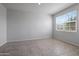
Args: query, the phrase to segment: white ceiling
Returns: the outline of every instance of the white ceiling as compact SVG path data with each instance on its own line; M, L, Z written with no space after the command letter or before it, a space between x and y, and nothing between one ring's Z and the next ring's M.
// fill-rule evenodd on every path
M47 13L54 14L70 6L74 4L75 3L42 3L39 5L36 3L5 3L3 4L6 8L20 11L27 12L40 12Z

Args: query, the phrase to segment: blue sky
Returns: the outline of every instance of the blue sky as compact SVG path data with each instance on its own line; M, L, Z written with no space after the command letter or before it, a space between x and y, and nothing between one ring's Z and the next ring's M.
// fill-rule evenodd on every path
M66 21L67 21L70 15L70 17L73 16L73 17L77 16L77 11L72 11L68 13L67 14L56 17L56 24L62 24Z

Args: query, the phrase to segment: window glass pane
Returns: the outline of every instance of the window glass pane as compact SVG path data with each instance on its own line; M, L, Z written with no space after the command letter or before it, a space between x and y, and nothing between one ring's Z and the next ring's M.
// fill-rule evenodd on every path
M69 22L65 22L65 25L63 26L69 27L70 25L70 23Z
M61 27L61 30L65 29L64 28L65 22L66 22L68 18L67 15L61 15L63 16L56 17L56 25L57 27Z
M77 11L75 10L70 12L69 11L66 15L68 16L68 21L72 21L76 20L77 15Z
M69 25L68 27L64 27L65 31L69 31Z
M76 30L76 27L70 27L70 31L72 31Z
M68 22L70 23L70 27L75 27L76 26L76 22Z
M75 31L76 29L77 17L77 12L78 11L74 10L73 11L66 13L63 15L56 17L56 27L58 30L69 31Z
M56 17L56 27L59 28L61 29L59 30L63 30L64 18L63 16L58 16L60 17Z
M56 17L56 24L58 25L62 25L64 22L64 16L58 16L60 17Z

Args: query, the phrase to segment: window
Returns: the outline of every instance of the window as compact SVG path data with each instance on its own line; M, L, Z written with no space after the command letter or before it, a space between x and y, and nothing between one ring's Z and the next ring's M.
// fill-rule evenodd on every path
M78 11L75 10L71 11L60 16L57 16L56 19L56 30L59 31L74 32L78 31L77 30L77 12Z

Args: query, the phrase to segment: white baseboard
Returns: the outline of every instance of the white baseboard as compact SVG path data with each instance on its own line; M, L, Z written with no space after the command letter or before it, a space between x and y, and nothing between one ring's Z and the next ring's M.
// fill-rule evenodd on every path
M77 46L79 46L79 43L73 42L68 40L58 39L56 40L58 40L71 44ZM56 38L55 37L55 39L56 39Z
M46 39L51 39L51 37L41 37L37 38L33 38L29 39L24 39L13 41L7 41L10 42L17 42L22 41L31 40L35 40Z
M4 42L0 44L0 47L7 43L7 41L4 41Z

